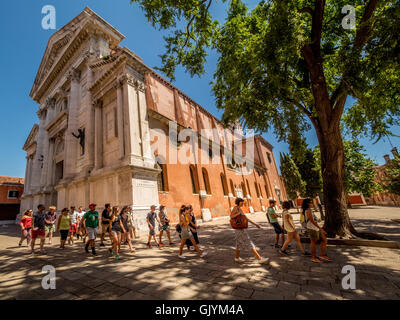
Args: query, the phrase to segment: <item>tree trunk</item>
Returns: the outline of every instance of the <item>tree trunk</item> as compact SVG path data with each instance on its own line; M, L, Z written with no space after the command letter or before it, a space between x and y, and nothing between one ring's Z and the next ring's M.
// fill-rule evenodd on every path
M355 231L350 221L347 209L347 197L344 185L344 150L343 143L339 126L336 128L330 128L331 130L323 132L318 132L318 136L321 154L321 168L323 180L323 188L326 212L325 213L325 221L324 228L327 232L329 237L333 237L337 236L345 238L350 238L355 236Z

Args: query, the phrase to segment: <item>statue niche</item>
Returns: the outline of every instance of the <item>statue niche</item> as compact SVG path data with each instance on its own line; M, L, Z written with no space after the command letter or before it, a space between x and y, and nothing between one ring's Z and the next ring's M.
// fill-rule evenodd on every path
M79 143L81 148L81 154L82 156L85 152L85 129L78 129L78 135L77 135L74 133L71 134L76 138L79 139Z

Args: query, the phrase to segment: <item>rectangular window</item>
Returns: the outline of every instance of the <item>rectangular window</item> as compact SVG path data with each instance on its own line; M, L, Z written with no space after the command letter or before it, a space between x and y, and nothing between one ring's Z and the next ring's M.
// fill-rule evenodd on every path
M19 191L15 190L8 190L8 199L18 199L19 195Z

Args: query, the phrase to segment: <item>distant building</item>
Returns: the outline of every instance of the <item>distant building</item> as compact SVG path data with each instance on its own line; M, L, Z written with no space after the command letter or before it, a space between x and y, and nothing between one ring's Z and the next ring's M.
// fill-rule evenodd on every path
M386 192L380 192L373 194L370 198L366 198L367 203L371 205L375 205L396 206L400 206L400 196ZM376 183L384 183L386 176L386 170L390 164L391 158L387 153L385 156L384 154L385 164L377 167L376 166L377 172L375 179ZM396 147L391 150L393 156L398 154L397 148Z
M24 178L0 176L0 223L6 221L13 221L16 217L20 210L21 197L23 193L24 189Z

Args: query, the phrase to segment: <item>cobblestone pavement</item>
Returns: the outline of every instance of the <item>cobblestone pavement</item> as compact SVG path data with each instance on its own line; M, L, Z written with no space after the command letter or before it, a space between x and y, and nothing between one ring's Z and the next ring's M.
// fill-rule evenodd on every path
M47 255L30 255L26 247L18 248L18 229L14 226L0 227L0 299L194 299L215 300L264 299L400 299L400 250L381 248L334 246L328 246L328 254L334 258L334 262L319 264L312 263L309 258L301 256L293 243L290 256L282 257L271 245L274 235L263 214L252 214L251 219L261 223L262 230L249 227L249 234L263 256L270 258L270 263L262 266L256 262L249 252L243 253L244 263L238 264L234 262L234 235L226 218L202 224L199 234L201 244L210 254L202 260L194 252L188 253L185 247L186 261L179 260L177 245L149 249L145 247L147 235L143 233L135 245L137 253L129 254L125 245L119 262L109 256L105 247L98 248L98 255L94 257L84 252L83 245L80 241L62 251L58 249L59 237L54 238L52 246L46 245ZM400 232L400 224L394 223L391 219L400 218L400 208L369 207L349 211L354 223L361 228L369 224L373 231L379 230L394 239L398 239ZM341 284L343 276L341 272L343 265L354 265L356 272L356 290L343 290ZM53 265L56 269L56 290L42 290L41 282L44 275L41 271L44 265ZM173 231L175 244L179 239ZM295 221L299 216L294 215Z

